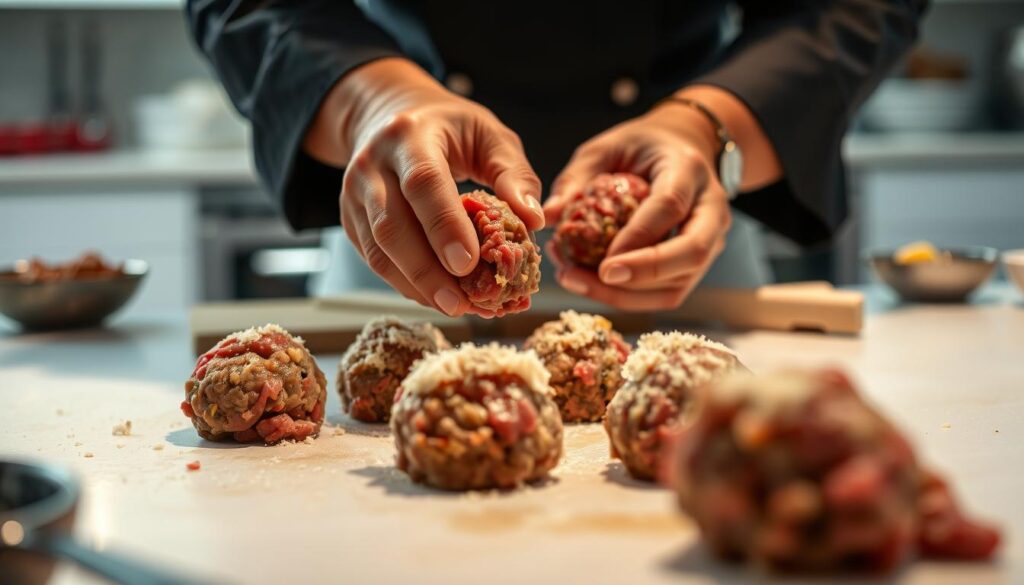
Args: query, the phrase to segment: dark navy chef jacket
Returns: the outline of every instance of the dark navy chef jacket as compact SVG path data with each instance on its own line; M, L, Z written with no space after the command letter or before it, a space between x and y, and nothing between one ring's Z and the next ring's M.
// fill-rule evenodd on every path
M547 186L580 143L615 124L643 113L662 97L691 83L724 87L746 103L759 120L780 157L785 179L758 192L741 194L733 205L801 245L827 240L847 214L840 142L855 111L914 41L927 0L660 0L522 1L446 0L189 0L187 10L192 33L240 112L252 122L256 166L294 229L339 225L338 199L343 171L322 165L301 152L302 139L327 91L349 70L381 57L402 56L413 60L453 89L488 107L522 138L528 158Z

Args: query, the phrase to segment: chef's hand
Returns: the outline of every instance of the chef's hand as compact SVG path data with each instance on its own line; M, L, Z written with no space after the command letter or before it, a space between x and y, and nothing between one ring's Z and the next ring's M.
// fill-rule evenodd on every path
M541 185L526 158L519 137L482 106L450 92L412 62L402 59L382 59L363 66L346 75L327 96L303 144L307 153L326 163L346 168L340 200L342 226L370 268L405 296L453 316L469 312L485 314L471 305L455 278L472 272L479 260L479 241L473 225L460 201L456 183L468 179L492 188L533 231L544 226L544 216L538 201Z
M612 242L596 273L563 262L551 245L547 250L558 266L557 280L567 289L625 310L657 310L677 307L685 299L723 249L731 218L727 197L717 178L717 157L720 146L713 123L690 106L674 102L664 102L646 114L612 128L580 146L555 183L544 210L549 224L556 224L567 201L600 172L630 171L651 181L651 193ZM676 93L709 107L730 131L745 156L741 190L753 191L781 180L784 172L771 141L750 109L735 95L717 87L695 85Z
M699 113L686 106L668 103L657 107L646 114L609 129L580 146L554 184L551 197L544 207L549 224L557 223L566 202L597 174L604 172L628 171L651 180L651 192L612 242L596 273L564 262L552 245L547 248L558 269L557 278L564 288L624 310L653 310L673 308L679 306L723 249L731 220L728 198L718 180L715 161L718 145L713 125ZM678 233L666 239L677 227Z

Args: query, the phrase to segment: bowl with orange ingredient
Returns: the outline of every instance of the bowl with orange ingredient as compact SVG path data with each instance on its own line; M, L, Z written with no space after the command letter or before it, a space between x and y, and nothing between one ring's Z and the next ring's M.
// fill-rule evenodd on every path
M897 292L905 302L965 302L969 296L991 277L996 267L998 252L995 248L980 246L957 248L939 248L928 242L914 242L896 250L880 251L868 255L868 261L880 279Z

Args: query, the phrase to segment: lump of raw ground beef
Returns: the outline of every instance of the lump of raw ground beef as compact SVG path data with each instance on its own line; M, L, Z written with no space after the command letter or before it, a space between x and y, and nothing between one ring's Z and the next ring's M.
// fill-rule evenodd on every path
M649 184L643 179L630 173L604 173L598 175L587 184L582 192L575 194L565 207L561 218L554 231L554 243L563 259L581 267L596 269L604 258L613 239L630 218L641 202L649 193Z
M599 421L604 414L607 405L622 383L621 369L630 351L629 346L606 318L588 314L581 314L570 310L561 313L559 319L545 323L536 329L525 341L524 348L534 350L551 375L550 384L564 422Z
M355 419L367 422L385 422L389 419L395 392L415 362L426 354L451 347L439 329L429 323L408 323L390 315L374 319L368 323L347 350L340 360L337 384L343 410Z
M642 336L635 351L628 358L623 369L625 381L608 406L604 423L610 442L612 456L621 459L629 473L637 479L652 480L656 477L659 454L672 430L690 409L696 389L716 377L742 366L734 353L723 345L693 334L674 332L669 333L653 332Z
M696 520L710 549L721 558L752 561L755 565L780 572L813 571L885 572L893 569L917 547L924 556L981 560L992 555L1000 540L998 531L963 518L943 481L919 466L909 444L893 425L861 399L847 378L837 370L787 371L758 378L748 374L735 374L714 382L703 389L693 422L679 429L675 448L666 451L662 478L674 486L680 506Z
M392 413L391 424L397 451L397 466L415 481L450 490L509 488L542 478L557 464L562 452L563 427L548 384L549 374L533 352L520 352L513 348L493 344L482 346L465 345L430 355L417 363L400 387Z
M180 408L192 421L199 435L207 439L273 443L283 439L301 440L318 433L323 420L327 386L325 377L302 341L278 326L269 324L229 335L199 358L192 374L185 384L186 397Z
M540 270L540 257L538 248L524 224L511 210L507 203L483 191L475 191L462 195L462 203L473 223L480 240L480 260L473 272L460 278L460 284L474 306L499 316L528 309L530 305L530 296L539 290Z

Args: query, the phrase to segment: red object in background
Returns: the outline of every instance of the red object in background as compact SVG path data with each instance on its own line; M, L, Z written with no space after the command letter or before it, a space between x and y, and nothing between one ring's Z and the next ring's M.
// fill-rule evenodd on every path
M25 155L35 155L64 152L94 152L104 150L111 146L112 133L105 121L96 119L87 120L83 125L72 119L61 121L0 125L0 156Z

